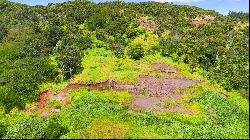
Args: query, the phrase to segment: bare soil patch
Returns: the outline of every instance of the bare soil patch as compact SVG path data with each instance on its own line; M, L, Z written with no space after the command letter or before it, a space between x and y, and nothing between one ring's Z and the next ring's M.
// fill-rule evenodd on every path
M175 79L171 78L163 79L151 77L141 77L139 81L139 87L138 87L140 91L143 89L148 89L148 96L163 96L173 98L177 98L178 95L174 93L177 90L183 87L194 84L200 81L189 80L187 79Z
M166 64L156 63L152 65L155 69L156 67L156 70L152 72L157 73L164 73L170 75L176 74L178 71L172 66Z
M130 110L138 110L142 109L151 110L159 112L175 112L187 114L194 114L192 110L187 109L180 105L178 103L172 106L168 107L164 107L164 100L167 98L163 97L152 97L140 95L138 97L137 95L135 99L130 105Z
M50 109L47 109L41 113L41 117L42 115L43 117L51 115L53 112L54 114L54 112L53 108L48 108Z
M104 90L108 90L112 89L118 91L126 90L134 94L136 98L131 103L129 108L133 110L144 109L152 110L162 112L177 112L181 113L192 114L192 111L186 109L179 104L175 104L169 107L164 107L164 100L169 99L176 101L180 100L180 93L176 93L176 91L182 88L202 82L197 80L192 80L184 78L158 78L147 76L141 76L138 81L138 85L120 84L112 80L108 80L96 83L85 84L81 83L70 83L64 88L56 95L54 96L51 90L46 90L41 93L37 107L35 111L38 111L43 108L48 100L52 100L56 99L61 101L63 105L68 105L69 101L67 97L70 90L77 89L83 87L91 89L103 91ZM179 72L175 68L169 65L157 63L152 65L156 70L152 72L167 74L176 74ZM51 113L51 109L50 110L46 110L40 115L45 116Z
M151 31L156 31L158 27L153 21L149 21L145 18L144 17L140 17L139 22L141 26L143 26L146 30Z
M189 86L201 82L199 81L184 79L173 79L171 78L163 79L151 77L141 77L139 81L139 86L137 87L137 91L139 91L139 94L130 105L130 109L134 110L143 109L152 110L160 112L176 112L188 114L192 114L192 111L185 108L178 104L172 105L174 106L166 107L164 106L164 102L166 99L170 99L176 101L177 103L180 99L181 94L175 92L178 90L187 86ZM146 93L142 92L146 90Z
M67 105L69 102L67 98L67 95L70 90L78 89L79 88L83 86L82 84L76 83L70 83L56 95L57 100L61 100L63 105Z
M213 21L214 21L215 17L210 15L203 15L205 16L197 17L194 19L192 19L191 24L196 25L200 25L209 23Z
M36 108L33 110L36 112L43 108L44 108L44 107L46 104L48 100L53 100L54 98L54 96L51 90L49 89L47 89L40 94L38 102Z
M165 110L163 109L158 105L161 104L164 100L164 98L156 97L150 97L141 95L137 95L139 96L136 96L135 100L131 103L130 108L130 109L134 110L143 109L147 109L156 111L160 111L162 112Z
M189 114L193 114L193 111L185 108L177 102L182 99L180 99L181 94L176 92L177 91L182 88L199 83L202 81L196 80L192 80L184 78L158 78L146 76L141 76L138 82L138 86L133 87L136 92L132 92L138 95L136 97L134 100L130 105L130 109L133 110L144 109L148 110L152 110L160 112L175 112ZM152 72L159 73L173 76L174 75L178 74L178 70L175 68L169 65L157 63L152 65L155 69L156 70ZM164 102L166 99L171 100L178 103L176 103L172 106L166 107Z

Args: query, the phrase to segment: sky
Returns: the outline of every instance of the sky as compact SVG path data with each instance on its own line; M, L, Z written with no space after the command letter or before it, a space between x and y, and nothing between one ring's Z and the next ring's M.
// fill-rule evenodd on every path
M165 2L173 2L174 4L185 5L190 5L199 7L205 9L214 10L224 15L227 15L229 11L238 11L249 12L249 0L151 0L150 1ZM69 0L10 0L10 1L22 3L30 5L46 5L49 3L58 3L67 1ZM140 2L149 1L149 0L124 0L122 1L131 2ZM110 1L112 0L91 0L94 2L101 2Z

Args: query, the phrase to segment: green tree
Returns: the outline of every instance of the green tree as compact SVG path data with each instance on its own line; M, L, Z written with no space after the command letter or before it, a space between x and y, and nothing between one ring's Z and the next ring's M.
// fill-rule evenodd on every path
M81 53L79 48L74 45L67 45L63 44L63 41L59 41L56 46L55 52L56 56L56 60L61 73L63 74L65 79L68 79L73 76L73 75L81 66Z
M44 33L47 38L49 42L52 47L55 47L57 42L64 36L64 32L62 28L62 27L54 25L51 25Z
M1 44L2 40L7 33L7 29L2 25L0 23L0 42Z
M32 36L28 38L27 37L25 48L24 46L20 53L21 56L39 56L43 55L46 56L52 54L53 49L52 46L50 46L49 42L46 37L45 37L41 34L36 34Z
M34 102L37 98L37 94L39 94L35 91L38 89L39 85L54 78L55 74L53 71L54 67L53 65L50 65L50 59L47 57L38 57L34 58L30 57L25 57L27 58L19 59L17 60L12 63L10 67L10 70L4 71L0 76L0 81L2 81L2 84L0 86L0 105L4 106L7 112L14 108L23 109L27 103Z

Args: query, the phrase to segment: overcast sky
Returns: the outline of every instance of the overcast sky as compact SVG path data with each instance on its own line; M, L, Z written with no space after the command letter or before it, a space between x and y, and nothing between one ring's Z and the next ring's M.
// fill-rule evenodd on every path
M176 4L179 4L184 5L182 4L196 6L205 9L209 9L214 10L220 13L225 15L228 14L229 10L234 11L241 11L248 12L249 10L249 0L152 0L150 1L165 2L172 2ZM67 1L69 0L10 0L10 1L28 4L29 5L46 5L49 3L58 3ZM146 0L123 0L127 2L129 1L132 2L139 2L148 1ZM95 2L101 2L108 1L110 0L91 0Z

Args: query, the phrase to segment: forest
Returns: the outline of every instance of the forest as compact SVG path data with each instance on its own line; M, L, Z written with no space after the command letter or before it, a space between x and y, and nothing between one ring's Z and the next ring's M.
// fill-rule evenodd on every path
M186 5L178 5L170 3L146 2L135 3L118 1L97 3L86 0L77 0L54 4L30 6L5 0L0 0L0 139L21 138L114 138L242 138L249 138L249 13L230 11L228 15L223 15L215 11ZM151 102L157 103L162 107L149 106ZM54 108L55 106L61 108L58 113ZM145 101L148 106L140 104ZM141 106L141 110L133 106Z

